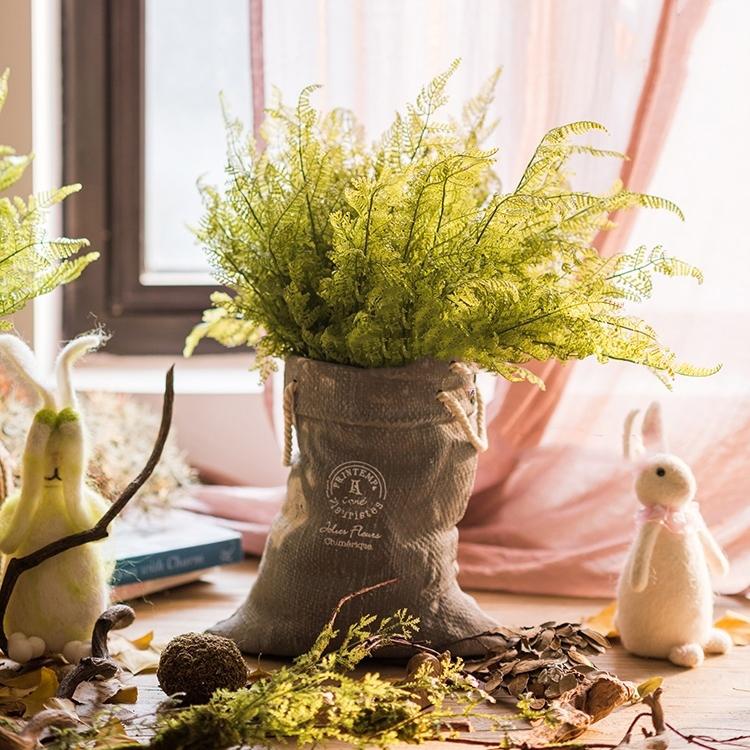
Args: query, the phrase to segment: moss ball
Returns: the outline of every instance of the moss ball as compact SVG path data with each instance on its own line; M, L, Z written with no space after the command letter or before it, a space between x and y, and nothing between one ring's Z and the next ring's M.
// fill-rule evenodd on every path
M247 681L247 668L241 653L235 643L230 639L206 633L189 633L175 637L169 642L161 654L157 674L159 685L166 694L185 693L184 703L197 704L208 702L215 691L222 688L236 690L244 686Z

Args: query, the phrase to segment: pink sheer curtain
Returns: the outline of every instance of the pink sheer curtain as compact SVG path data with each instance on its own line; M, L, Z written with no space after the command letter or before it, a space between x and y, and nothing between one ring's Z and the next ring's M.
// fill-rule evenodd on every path
M463 584L470 587L596 596L611 595L633 530L634 501L630 470L616 454L621 421L630 408L646 405L648 397L656 396L666 403L675 450L695 468L705 518L729 554L733 564L733 575L717 583L723 592L743 592L750 583L750 519L746 499L750 486L743 463L750 429L750 405L744 391L737 398L734 379L748 372L747 346L738 345L730 331L748 319L747 307L723 309L716 300L701 302L701 292L689 301L673 295L668 306L655 302L647 312L674 347L715 361L717 332L732 369L710 380L678 384L675 394L666 394L623 365L596 368L585 362L563 370L559 365L546 365L550 386L547 392L532 393L527 386L507 388L505 398L497 405L489 431L495 446L482 458L474 496L462 529L459 559ZM632 159L623 166L622 180L635 190L654 189L651 181L661 157L664 162L663 190L672 197L679 190L676 149L663 154L672 121L680 104L692 48L706 17L710 3L665 1L654 37L653 51L627 150ZM651 223L631 216L617 217L619 228L600 237L599 249L607 254L626 247L635 223L634 241ZM676 142L685 149L685 124L696 105L687 101ZM707 209L694 198L695 187L680 204L696 203L697 211L687 215L693 225ZM720 270L712 254L692 257L705 271ZM728 300L744 298L739 286L725 278L724 294ZM704 42L704 56L717 56L714 28ZM711 26L728 25L728 13L720 19L716 11ZM739 252L724 260L724 266L738 260ZM711 227L706 236L715 239L717 232ZM729 115L717 107L716 118ZM702 92L694 90L690 98L697 100Z
M631 159L624 162L619 176L623 183L635 190L645 190L653 163L664 141L684 77L690 43L707 9L707 0L695 0L683 8L674 0L664 0L658 20L653 29L642 28L640 33L650 33L653 39L648 66L645 70L625 151ZM533 365L531 369L545 381L545 391L526 383L505 386L503 395L491 405L488 426L490 449L481 458L472 502L462 525L463 530L486 528L490 540L494 531L486 520L502 502L503 487L516 465L521 454L538 445L561 397L572 366L552 361ZM537 67L537 77L546 82L547 88L542 99L548 102L558 100L559 90L564 87L565 69L557 66L553 55L529 56L529 63ZM601 234L597 241L600 253L609 255L624 247L632 221L632 213L612 216L619 225L615 230ZM550 50L549 29L561 27L564 17L555 25L549 17L555 9L545 4L544 13L536 15L530 34L529 50ZM639 59L632 53L620 55L619 66L623 68L638 67ZM545 129L552 127L556 112L550 113L547 107ZM475 543L482 543L482 534L465 533ZM646 28L649 19L642 19Z

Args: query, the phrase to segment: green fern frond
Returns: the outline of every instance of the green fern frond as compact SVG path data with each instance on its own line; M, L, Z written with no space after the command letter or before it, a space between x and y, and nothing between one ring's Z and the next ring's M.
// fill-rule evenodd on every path
M682 214L670 200L629 191L619 184L604 194L571 190L565 170L572 154L623 159L619 153L570 142L574 138L604 127L588 120L554 128L542 139L515 191L493 191L495 152L479 149L498 75L494 74L467 105L460 123L438 123L434 114L443 104L456 63L430 83L370 148L365 145L362 130L351 113L340 110L321 116L311 105L312 86L303 91L294 109L275 102L262 129L269 146L260 153L232 120L228 128L230 158L226 191L202 187L205 211L198 233L218 280L231 290L231 297L214 298L215 308L190 335L188 351L203 335L222 339L231 345L254 342L267 370L269 357L294 354L361 367L399 366L422 358L471 361L510 380L540 381L525 365L533 360L597 358L632 362L659 372L669 383L677 374L704 376L714 370L677 364L675 354L661 344L652 326L624 312L626 303L642 301L653 293L653 275L686 276L702 282L701 271L657 248L601 258L593 244L598 234L612 226L612 213L641 206Z
M48 239L44 229L45 211L80 189L80 185L70 185L31 196L25 201L19 197L0 197L0 317L8 316L22 309L30 300L78 277L84 268L98 257L98 253L77 254L89 245L88 240L63 238ZM17 156L13 148L0 145L0 191L7 189L19 180L32 160L32 155ZM0 111L7 97L9 70L0 75ZM7 329L9 324L2 322L0 327Z

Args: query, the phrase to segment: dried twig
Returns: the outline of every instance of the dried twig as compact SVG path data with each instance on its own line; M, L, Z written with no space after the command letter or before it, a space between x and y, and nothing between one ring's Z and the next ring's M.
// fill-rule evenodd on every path
M38 713L29 720L21 730L17 731L10 726L0 726L0 750L34 750L41 746L39 741L44 731L51 727L62 728L77 727L80 723L76 717L66 711L54 709L45 709Z
M352 599L360 597L373 591L396 583L399 579L393 578L362 588L341 598L336 605L329 619L328 624L329 628L333 626L344 605Z
M643 703L651 709L652 720L656 734L663 734L666 730L663 708L661 702L662 688L657 688L652 694L648 695L643 698Z
M141 473L131 482L92 528L58 539L23 557L13 558L8 561L0 590L0 647L6 654L8 645L4 625L5 614L15 585L22 574L55 556L78 546L103 539L108 536L108 528L111 523L148 479L158 463L170 430L174 397L173 381L174 375L174 365L167 371L160 429L151 454Z
M56 695L61 698L71 698L80 683L86 681L90 681L98 677L107 679L114 676L118 670L118 664L110 658L107 639L110 630L128 627L135 620L135 611L127 605L119 604L108 608L98 619L94 626L92 636L91 656L82 658L79 663L61 682Z

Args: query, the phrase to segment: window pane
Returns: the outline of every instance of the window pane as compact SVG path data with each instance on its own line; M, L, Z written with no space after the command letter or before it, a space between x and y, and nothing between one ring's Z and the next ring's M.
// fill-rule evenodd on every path
M218 93L223 90L233 112L249 124L252 101L250 74L250 29L248 0L223 0L218 4L203 0L148 0L145 4L145 92L144 281L165 282L152 276L162 274L188 274L194 277L174 280L201 283L208 281L206 261L189 228L198 224L202 210L195 180L200 177L213 184L222 184L225 159L225 135Z

